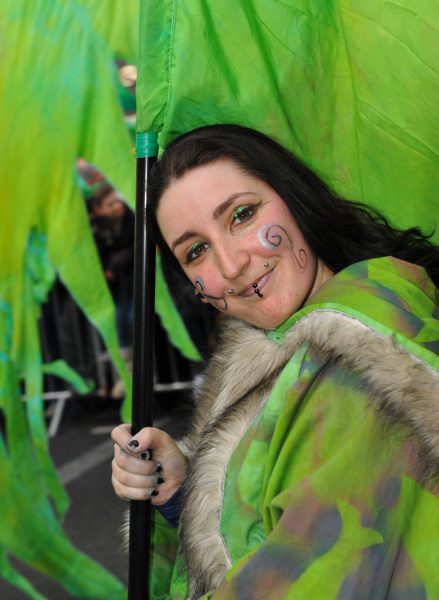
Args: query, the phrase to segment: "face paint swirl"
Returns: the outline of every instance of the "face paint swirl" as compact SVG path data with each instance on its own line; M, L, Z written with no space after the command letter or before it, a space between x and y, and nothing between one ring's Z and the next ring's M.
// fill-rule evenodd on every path
M307 260L307 255L305 250L300 248L297 253L291 236L285 228L278 224L265 224L257 231L257 239L264 248L275 249L281 245L285 237L288 241L290 247L295 260L300 269L303 270L306 268ZM227 301L225 296L215 296L206 292L206 286L201 276L196 276L195 281L195 293L199 295L202 299L206 299L216 308L223 311L228 311L228 306ZM259 298L263 298L263 295L259 288L259 284L256 280L252 285L254 292ZM242 293L235 293L234 289L228 289L228 296L241 295ZM269 263L265 262L263 267L268 268Z
M198 295L203 299L207 299L214 307L220 310L226 311L228 307L225 297L217 296L210 295L206 293L206 287L201 277L196 275L195 282L195 294Z
M287 230L282 226L278 224L266 224L260 228L257 234L259 242L266 248L273 249L278 248L281 244L283 240L281 233L285 235L289 242L292 253L300 269L305 270L307 263L307 255L305 250L300 248L297 254L293 242L293 240Z

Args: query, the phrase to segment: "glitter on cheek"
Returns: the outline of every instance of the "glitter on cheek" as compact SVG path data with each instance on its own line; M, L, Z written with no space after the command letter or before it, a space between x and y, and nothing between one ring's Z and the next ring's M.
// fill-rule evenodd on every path
M253 223L248 225L235 234L236 235L241 236L246 234L250 232L255 229L256 225L256 223Z

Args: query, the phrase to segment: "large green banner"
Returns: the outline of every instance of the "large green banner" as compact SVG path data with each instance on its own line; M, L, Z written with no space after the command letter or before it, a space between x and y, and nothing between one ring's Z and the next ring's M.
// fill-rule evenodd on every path
M139 132L153 131L158 133L161 147L178 134L200 125L214 123L239 123L259 129L283 142L323 176L341 195L378 207L398 226L420 225L428 232L437 220L439 205L438 187L439 123L436 112L439 101L439 37L437 31L438 1L400 0L394 3L375 0L204 0L143 0L141 4L140 65L137 100Z
M129 391L130 378L118 350L113 303L104 278L75 173L76 158L81 157L96 165L133 205L135 170L132 141L124 123L116 88L113 54L104 36L94 29L91 3L84 2L43 0L4 0L0 6L0 173L2 197L0 204L0 406L6 435L0 438L0 574L32 598L43 597L12 566L8 559L9 554L59 581L72 596L97 599L125 597L124 585L95 562L74 548L62 531L62 519L68 507L68 498L58 479L48 452L43 403L43 371L50 371L70 380L81 393L87 390L87 385L61 361L50 365L42 365L38 325L39 307L46 297L56 275L60 277L82 309L98 328ZM136 2L127 2L132 15Z

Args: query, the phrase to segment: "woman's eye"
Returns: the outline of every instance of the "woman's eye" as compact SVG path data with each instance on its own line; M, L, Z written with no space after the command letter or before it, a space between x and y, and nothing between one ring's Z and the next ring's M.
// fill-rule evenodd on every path
M197 242L191 246L186 256L186 264L188 264L203 254L208 247L208 244L205 242Z
M253 217L256 212L258 205L249 205L247 206L243 206L236 209L234 213L232 219L232 224L240 224L244 223Z

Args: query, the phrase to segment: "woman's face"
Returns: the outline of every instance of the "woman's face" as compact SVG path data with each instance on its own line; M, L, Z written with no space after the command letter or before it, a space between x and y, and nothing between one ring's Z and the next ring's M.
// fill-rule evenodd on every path
M221 160L191 170L169 185L161 198L157 213L158 224L164 238L203 301L209 302L222 312L263 329L274 329L300 308L307 298L333 274L312 253L287 207L278 194L264 182L243 172L233 161Z

